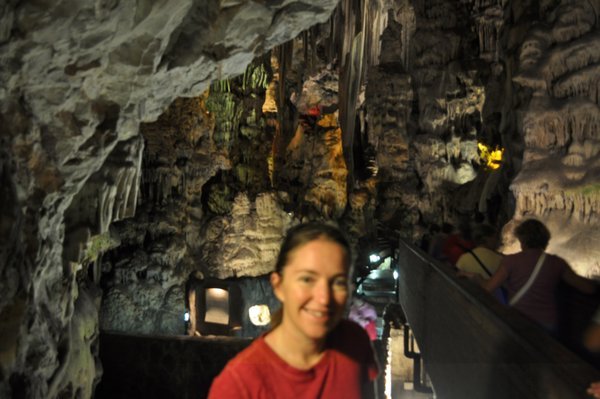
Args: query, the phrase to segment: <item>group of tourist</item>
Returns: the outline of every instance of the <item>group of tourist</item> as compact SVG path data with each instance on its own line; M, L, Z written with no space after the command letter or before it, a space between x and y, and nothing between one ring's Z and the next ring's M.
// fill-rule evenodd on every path
M522 248L520 252L505 256L496 251L500 241L498 231L488 224L477 224L472 231L465 225L456 232L451 224L446 224L440 229L436 226L432 229L436 233L431 240L428 249L430 255L455 267L459 275L470 278L496 297L502 303L512 307L540 326L550 334L556 337L559 329L559 318L557 300L557 291L559 284L563 282L585 294L594 294L597 288L597 284L576 274L565 260L560 257L545 252L552 234L543 223L534 219L527 219L519 224L514 230L514 235ZM600 353L600 307L585 332L582 344L589 352ZM593 382L588 389L587 393L596 398L600 398L600 382Z
M543 223L535 219L527 219L519 224L513 232L521 247L521 252L505 256L496 251L500 243L498 230L487 224L477 224L471 229L468 224L464 224L455 232L451 225L446 225L440 233L432 239L428 252L433 256L454 266L460 276L471 278L503 303L511 306L552 334L556 334L558 327L558 311L556 297L557 289L561 281L586 294L593 294L597 288L595 283L576 274L565 260L558 256L545 253L551 236L549 231Z

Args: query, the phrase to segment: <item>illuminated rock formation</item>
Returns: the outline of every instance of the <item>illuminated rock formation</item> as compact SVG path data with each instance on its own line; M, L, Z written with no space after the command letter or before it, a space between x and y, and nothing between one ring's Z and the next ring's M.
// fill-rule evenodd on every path
M178 97L200 96L216 80L243 73L247 65L259 54L292 38L315 23L326 21L337 1L278 2L267 4L250 1L205 1L177 0L165 2L99 1L86 3L75 1L41 2L5 2L0 7L0 99L0 124L4 129L0 139L2 193L0 261L0 312L10 325L4 338L8 355L3 363L0 397L20 396L35 398L76 397L91 392L97 377L95 373L79 378L67 375L74 352L89 350L89 340L71 338L77 287L74 278L81 249L89 236L106 230L110 223L135 211L141 143L137 137L140 123L153 121ZM160 201L188 187L177 172L157 169L147 176L155 186L155 198ZM70 224L65 227L67 209L72 206ZM63 242L72 249L63 252ZM124 155L111 160L112 153Z
M580 274L594 276L600 274L600 233L598 229L600 205L600 100L598 93L600 78L600 37L598 33L598 23L593 17L598 11L589 1L562 2L553 12L543 13L547 27L531 28L520 47L518 69L513 81L532 90L532 99L520 108L524 148L521 170L512 183L511 188L516 198L516 208L513 223L528 217L535 217L545 222L553 234L549 250L566 258Z

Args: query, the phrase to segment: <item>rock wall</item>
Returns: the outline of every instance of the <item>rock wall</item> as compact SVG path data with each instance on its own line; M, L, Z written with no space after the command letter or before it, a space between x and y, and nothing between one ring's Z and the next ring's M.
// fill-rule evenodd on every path
M343 220L348 202L346 183L347 171L342 151L342 136L335 113L320 112L337 106L337 74L327 69L316 56L312 61L326 70L311 74L301 72L306 59L300 55L307 40L300 38L292 42L295 58L287 75L289 86L298 89L289 100L298 116L291 132L283 132L278 119L278 106L270 103L271 92L278 90L281 61L276 54L257 58L240 77L215 82L202 97L176 100L155 123L145 124L140 128L146 144L143 155L141 200L135 217L112 225L110 236L120 245L108 251L102 259L100 283L104 291L100 320L101 329L158 334L177 334L181 332L181 319L186 307L186 284L191 276L199 280L266 276L273 268L283 233L292 225L306 219ZM362 194L352 195L352 220L348 225L364 222L362 211L369 201Z
M600 276L600 217L600 99L599 95L600 65L599 3L584 1L567 2L561 1L554 7L540 6L537 12L540 23L528 29L516 56L513 81L519 89L530 94L529 101L519 104L517 126L523 137L522 167L510 187L517 201L514 218L508 227L525 218L536 217L545 222L553 234L549 251L561 254L581 275Z
M98 299L94 286L77 280L89 271L83 268L83 252L89 237L106 234L109 222L131 215L137 205L141 147L139 123L153 121L178 97L200 96L213 81L241 73L257 55L292 38L313 24L327 20L337 1L316 1L263 3L250 1L104 1L86 2L65 0L49 2L4 2L0 7L0 117L1 230L0 249L0 307L2 339L2 371L0 379L0 396L40 398L89 397L98 376L98 369L74 354L91 352L98 321L85 322L85 328L79 328L77 293ZM106 237L96 240L104 251L115 244ZM96 320L98 314L86 305L87 316ZM85 376L75 377L74 370L80 370ZM98 267L90 273L99 278Z
M598 178L598 92L599 70L598 2L519 3L513 2L486 2L460 3L439 1L434 3L412 2L395 2L389 15L387 28L382 36L382 53L379 65L370 69L366 94L366 106L370 143L375 145L378 171L378 218L407 237L417 239L429 223L444 221L456 222L463 216L478 212L505 232L505 252L518 250L511 234L513 225L524 218L534 217L546 222L554 235L549 250L566 258L581 275L598 276ZM492 171L485 167L477 147L478 143L505 148L501 170Z
M413 2L395 2L389 13L387 27L381 38L382 53L379 64L369 70L365 99L369 141L374 147L378 172L378 220L386 225L381 234L390 234L395 230L404 236L417 241L428 224L454 220L463 212L471 213L479 192L463 195L471 182L482 172L477 142L484 117L483 109L486 99L485 86L488 80L489 64L477 58L477 38L472 32L475 21L470 13L470 4L444 1L431 3Z

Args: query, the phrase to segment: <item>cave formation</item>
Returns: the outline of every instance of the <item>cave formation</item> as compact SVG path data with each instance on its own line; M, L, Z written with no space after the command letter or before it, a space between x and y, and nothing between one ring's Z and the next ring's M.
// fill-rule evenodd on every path
M549 250L566 258L578 274L593 278L600 276L600 5L597 0L505 1L306 0L302 1L191 0L19 1L0 4L0 293L0 397L90 398L102 376L97 343L100 330L167 335L185 334L182 318L188 306L190 285L212 280L236 279L246 297L268 288L264 278L271 270L284 230L303 220L334 220L360 249L357 262L363 262L369 250L392 246L401 237L416 243L432 223L455 222L476 212L505 232L504 252L516 251L510 228L518 221L533 216L545 222L554 234ZM504 150L500 169L487 167L477 144Z

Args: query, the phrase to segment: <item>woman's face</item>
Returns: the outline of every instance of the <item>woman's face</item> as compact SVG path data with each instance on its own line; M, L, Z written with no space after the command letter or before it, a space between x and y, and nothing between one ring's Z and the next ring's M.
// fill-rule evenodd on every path
M345 251L339 244L323 239L317 239L301 246L291 252L287 263L283 268L281 274L272 273L271 280L275 294L282 303L283 309L283 315L281 327L298 338L306 338L318 341L325 339L326 335L335 327L343 315L349 292L348 275L348 262Z

